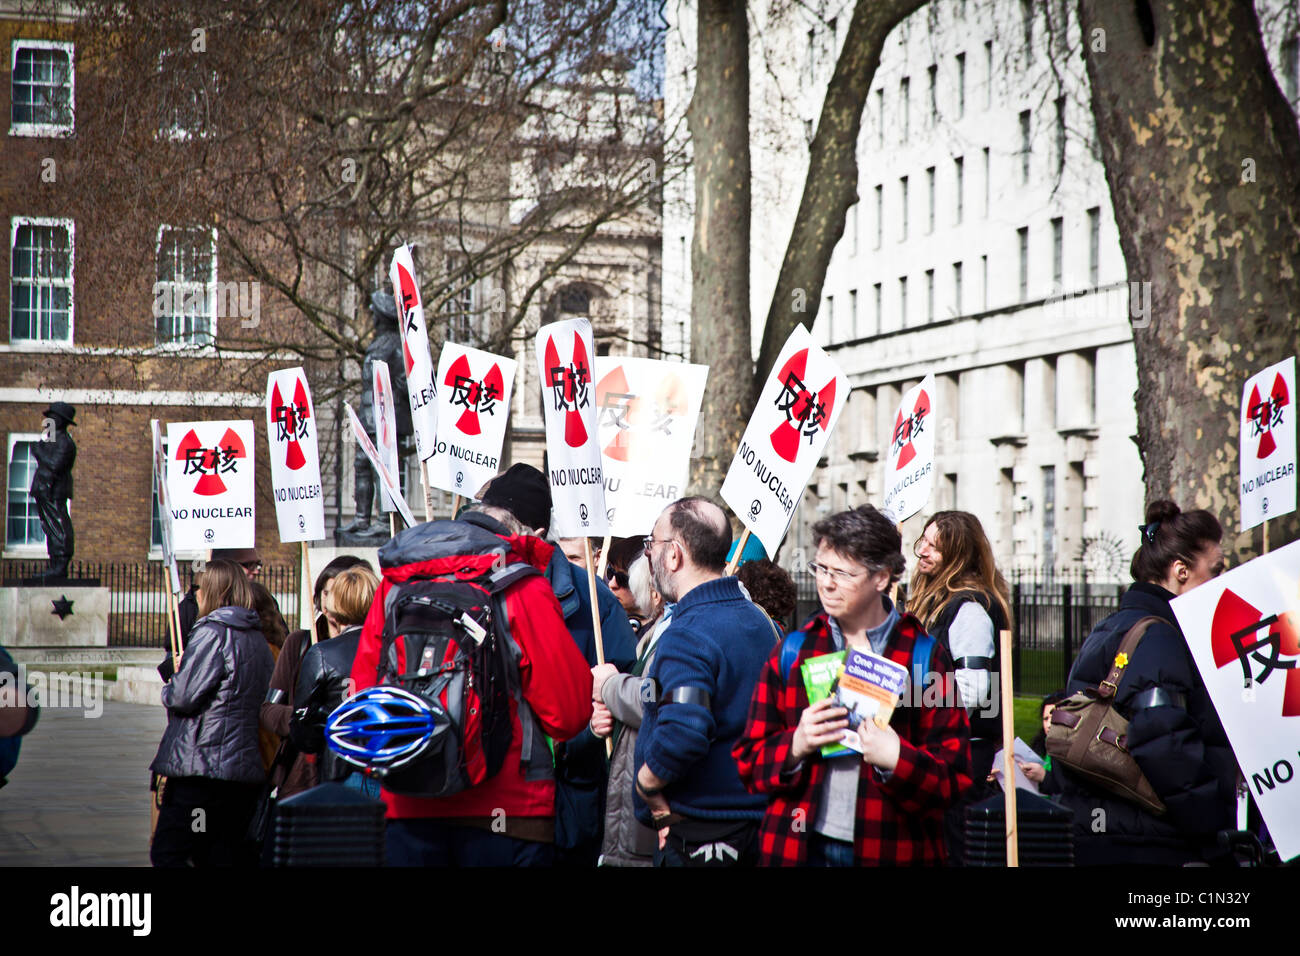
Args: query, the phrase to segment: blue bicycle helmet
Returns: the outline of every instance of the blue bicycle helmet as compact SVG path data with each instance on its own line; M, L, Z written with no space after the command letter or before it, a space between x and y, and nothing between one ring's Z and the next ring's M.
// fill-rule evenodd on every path
M346 761L359 767L386 770L402 766L423 753L437 737L449 727L450 721L441 707L396 686L382 685L364 690L346 699L329 716L326 723L326 740L329 748Z

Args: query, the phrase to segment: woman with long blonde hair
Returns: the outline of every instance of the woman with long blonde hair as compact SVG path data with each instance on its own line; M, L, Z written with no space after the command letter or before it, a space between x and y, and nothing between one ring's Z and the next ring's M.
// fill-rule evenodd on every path
M978 782L986 779L1001 733L993 686L999 677L998 632L1010 627L1012 617L1007 584L995 564L991 547L977 516L965 511L939 511L930 518L913 549L918 561L907 599L908 610L918 618L929 633L942 643L954 660L958 688L971 720L972 778Z

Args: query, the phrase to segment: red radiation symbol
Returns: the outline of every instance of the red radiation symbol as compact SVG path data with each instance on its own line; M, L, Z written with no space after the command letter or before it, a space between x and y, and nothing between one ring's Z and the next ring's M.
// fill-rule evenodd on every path
M561 364L553 335L549 338L544 353L544 359L547 370L547 380L543 385L552 391L556 409L565 411L565 441L568 446L576 448L581 447L586 443L588 436L580 409L587 406L590 400L589 395L591 369L582 336L575 330L572 363L566 367Z
M297 379L292 405L287 405L284 401L277 382L273 385L271 402L273 418L277 425L277 440L287 442L286 453L286 466L291 470L301 469L306 463L306 458L300 446L299 438L305 437L311 413L305 387L301 379Z
M380 448L387 448L392 445L391 424L388 418L387 411L386 391L383 378L377 376L375 380L375 403L378 420L377 437L379 441Z
M653 400L632 393L623 366L618 364L597 383L596 398L600 426L614 425L614 436L602 449L602 454L611 459L622 462L644 460L655 455L656 443L647 440L655 433L669 434L675 420L687 414L688 404L685 385L678 376L670 374L656 385Z
M816 393L806 385L806 371L809 349L802 349L791 356L778 373L781 389L776 401L777 409L785 414L787 421L780 423L770 436L773 448L780 457L791 463L796 461L801 437L808 437L810 444L818 429L825 430L835 403L836 383L834 376Z
M1275 669L1285 673L1282 716L1300 716L1300 671L1296 659L1300 654L1300 636L1293 611L1264 616L1261 611L1230 590L1225 588L1215 609L1211 627L1211 649L1216 668L1222 668L1236 662L1240 663L1245 681L1264 683ZM1260 665L1259 673L1253 672L1254 665Z
M1279 373L1275 378L1270 396L1262 400L1258 385L1252 388L1247 411L1248 419L1253 425L1252 436L1259 436L1259 443L1256 454L1257 459L1267 458L1276 450L1277 445L1272 433L1273 426L1281 424L1282 410L1290 401L1284 377Z
M915 438L923 431L931 410L930 400L926 390L921 390L911 414L905 417L901 408L896 422L893 437L893 447L899 449L896 468L901 469L910 463L917 455L914 443Z
M397 299L399 314L399 319L403 324L404 331L401 337L406 370L408 377L413 370L414 360L407 341L407 333L414 331L413 322L407 318L410 308L418 303L418 295L413 277L399 262L397 265L399 293Z
M451 389L451 400L453 405L464 405L466 410L462 413L456 423L458 429L466 435L477 435L481 434L480 409L490 413L491 405L503 395L504 386L503 377L498 364L494 363L481 381L473 379L471 367L467 355L461 354L452 364L443 383Z
M220 476L227 471L234 471L235 460L247 457L246 449L236 432L229 427L216 448L208 448L202 445L194 429L190 430L181 441L176 452L176 459L185 463L185 474L199 474L193 490L195 494L205 496L221 495L229 489Z

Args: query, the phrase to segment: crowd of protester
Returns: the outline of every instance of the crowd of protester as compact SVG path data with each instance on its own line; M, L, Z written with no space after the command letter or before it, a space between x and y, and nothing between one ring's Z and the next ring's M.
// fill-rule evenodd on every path
M734 535L725 511L707 498L690 497L668 504L645 539L614 539L604 555L604 578L590 588L583 540L547 541L553 502L543 473L517 464L495 479L454 522L431 522L399 533L381 552L381 573L357 556L339 556L314 581L315 626L289 633L270 593L256 581L261 559L251 550L216 554L183 604L184 652L178 669L162 665L168 726L152 766L160 798L151 854L154 865L250 865L262 858L275 802L323 783L341 783L385 801L388 865L671 866L958 864L962 809L994 791L989 772L1001 739L998 632L1013 625L1008 590L977 517L959 510L934 513L916 542L905 607L897 598L907 564L897 523L869 505L827 516L813 527L818 613L796 621L791 575L770 559L746 560L735 575L726 573ZM1213 861L1216 831L1232 825L1236 766L1168 602L1222 570L1221 527L1211 515L1159 501L1150 508L1121 609L1095 629L1078 654L1068 692L1098 684L1127 629L1143 615L1159 618L1135 652L1116 700L1130 713L1129 748L1169 810L1160 818L1051 762L1020 764L1027 777L1074 814L1075 857L1080 863ZM511 743L499 770L461 792L435 799L394 792L326 746L325 720L344 699L379 680L387 597L409 580L446 572L439 562L451 540L505 552L504 562L531 568L504 587L501 605L517 655L517 696L510 701ZM845 735L849 714L829 698L811 702L800 672L805 660L854 648L870 651L957 692L934 698L905 694L888 723L864 719L856 729L862 753L822 756ZM1046 727L1063 692L1043 702L1043 733L1032 745L1044 757ZM1102 833L1093 824L1099 807L1111 823ZM190 825L201 809L207 826Z

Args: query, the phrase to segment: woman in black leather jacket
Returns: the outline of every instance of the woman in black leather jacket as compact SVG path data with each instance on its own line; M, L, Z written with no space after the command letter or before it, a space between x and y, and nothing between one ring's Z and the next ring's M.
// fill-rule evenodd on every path
M373 602L379 581L367 566L356 566L343 571L334 578L325 611L331 638L311 647L302 661L294 698L297 704L290 728L290 739L301 753L317 755L320 782L344 780L378 798L379 785L354 773L355 768L339 758L324 744L324 727L328 716L348 695L349 678L364 622Z
M272 673L273 660L252 605L252 595L244 570L230 561L214 560L203 574L198 593L199 617L187 641L178 671L162 690L162 702L168 712L168 725L150 769L167 779L150 857L155 866L253 865L256 851L245 837L265 774L258 746L258 713Z
M1169 603L1173 598L1223 572L1222 525L1205 510L1184 513L1171 501L1157 501L1148 506L1141 544L1131 564L1134 583L1121 599L1119 611L1100 623L1087 638L1074 663L1066 691L1071 694L1097 685L1107 677L1124 636L1142 618L1155 615L1160 621L1148 628L1122 675L1114 700L1116 709L1130 720L1126 746L1167 809L1160 815L1100 788L1061 765L1061 802L1074 811L1075 854L1078 865L1115 864L1168 865L1209 862L1221 855L1216 846L1216 831L1232 827L1235 802L1236 760Z

